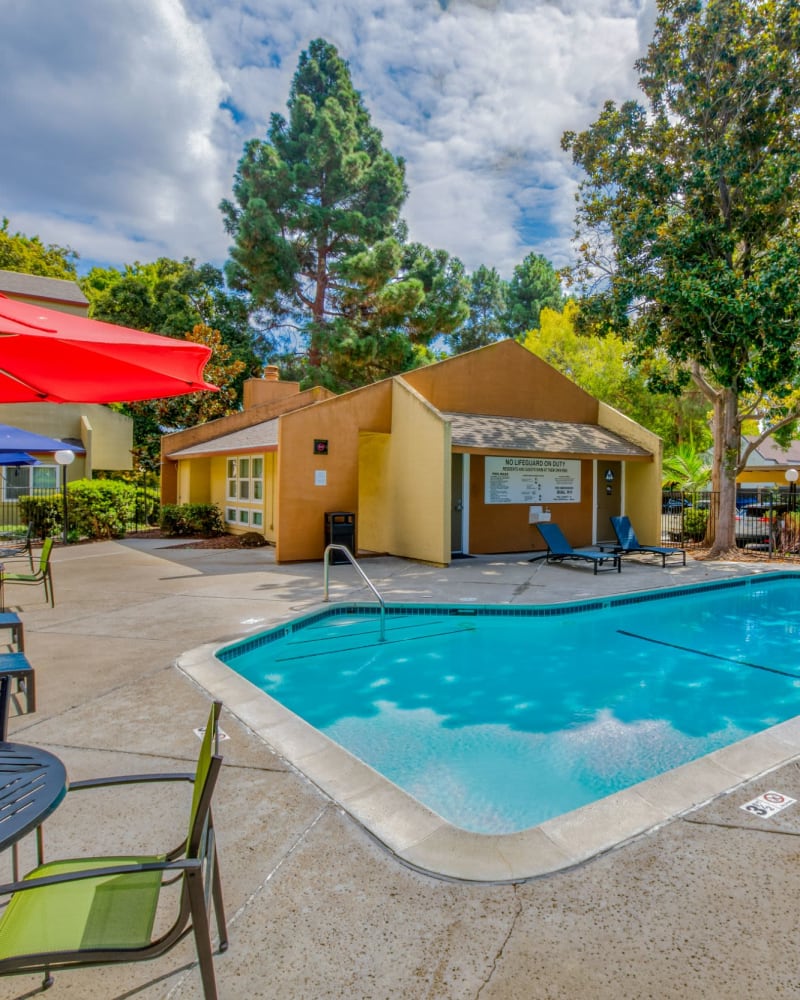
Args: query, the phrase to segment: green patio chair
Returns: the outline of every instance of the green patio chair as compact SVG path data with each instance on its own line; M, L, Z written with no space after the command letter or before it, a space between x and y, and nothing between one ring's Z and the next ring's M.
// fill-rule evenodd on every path
M54 594L50 558L54 540L49 536L43 543L41 551L38 570L31 573L21 573L7 572L4 568L0 573L0 606L5 607L4 587L8 584L31 584L44 586L45 597L54 608Z
M26 555L30 565L30 569L33 574L34 570L33 553L33 527L32 523L28 525L25 535L22 537L16 536L12 538L7 536L0 537L0 561L7 559L19 557Z
M160 855L85 857L42 863L20 881L0 886L0 893L11 895L4 913L0 917L0 976L43 971L45 988L52 984L52 971L87 966L100 966L151 959L163 955L188 934L194 932L205 1000L217 1000L209 922L212 899L221 951L226 950L228 943L210 800L223 761L217 752L217 724L222 704L215 702L212 706L194 774L153 774L94 779L71 783L69 794L77 790L132 783L183 780L194 782L187 839L170 852ZM174 915L169 929L153 935L157 913L162 928L171 906Z

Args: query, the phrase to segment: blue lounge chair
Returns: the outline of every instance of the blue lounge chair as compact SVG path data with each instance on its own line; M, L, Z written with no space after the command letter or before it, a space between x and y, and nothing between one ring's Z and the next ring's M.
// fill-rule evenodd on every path
M639 543L629 518L625 516L612 516L610 520L619 544L613 550L621 555L640 552L661 555L663 568L666 563L666 558L671 555L682 555L682 560L684 567L686 563L686 550L682 548L643 545Z
M617 572L621 572L621 556L615 552L599 552L591 550L572 548L558 525L552 523L537 523L536 526L547 546L546 562L560 562L567 559L585 560L592 563L595 576L606 561L610 563L609 569L616 568Z

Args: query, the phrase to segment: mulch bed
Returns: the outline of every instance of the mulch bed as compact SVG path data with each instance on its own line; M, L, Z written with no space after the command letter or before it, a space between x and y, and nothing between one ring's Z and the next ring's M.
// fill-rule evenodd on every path
M164 547L171 548L224 549L247 548L252 546L242 546L241 541L243 536L228 534L211 538L191 538L181 539L170 536L157 529L144 531L130 532L125 537L130 538L169 539L174 543Z

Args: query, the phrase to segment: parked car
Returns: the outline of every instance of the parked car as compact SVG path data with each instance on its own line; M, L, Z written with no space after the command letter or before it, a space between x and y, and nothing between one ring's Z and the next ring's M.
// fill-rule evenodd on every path
M753 503L737 509L735 533L737 545L741 547L748 545L769 545L770 526L786 514L789 508L784 504L759 504Z
M691 503L687 498L671 497L662 498L662 513L673 513L682 511L683 509L691 507Z

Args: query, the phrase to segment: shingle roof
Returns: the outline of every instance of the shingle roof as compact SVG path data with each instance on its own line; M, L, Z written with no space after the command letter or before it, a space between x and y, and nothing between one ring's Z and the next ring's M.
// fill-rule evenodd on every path
M766 438L747 458L746 467L767 465L792 466L800 465L800 441L791 440L785 449L772 438ZM743 443L750 443L754 438L744 436Z
M186 458L215 454L239 452L273 448L277 446L278 440L278 430L279 418L274 418L210 440L168 454L169 459Z
M451 442L453 446L478 449L515 450L534 452L628 458L652 456L647 450L600 426L589 424L455 413L444 413L451 423Z
M597 425L456 413L442 413L450 421L452 430L452 446L485 450L515 450L566 455L595 455L611 458L649 458L651 453L616 434ZM273 448L277 446L279 418L275 418L168 454L172 459Z
M0 292L10 295L18 295L45 300L49 300L88 306L88 301L78 285L74 280L53 278L10 271L0 269Z

